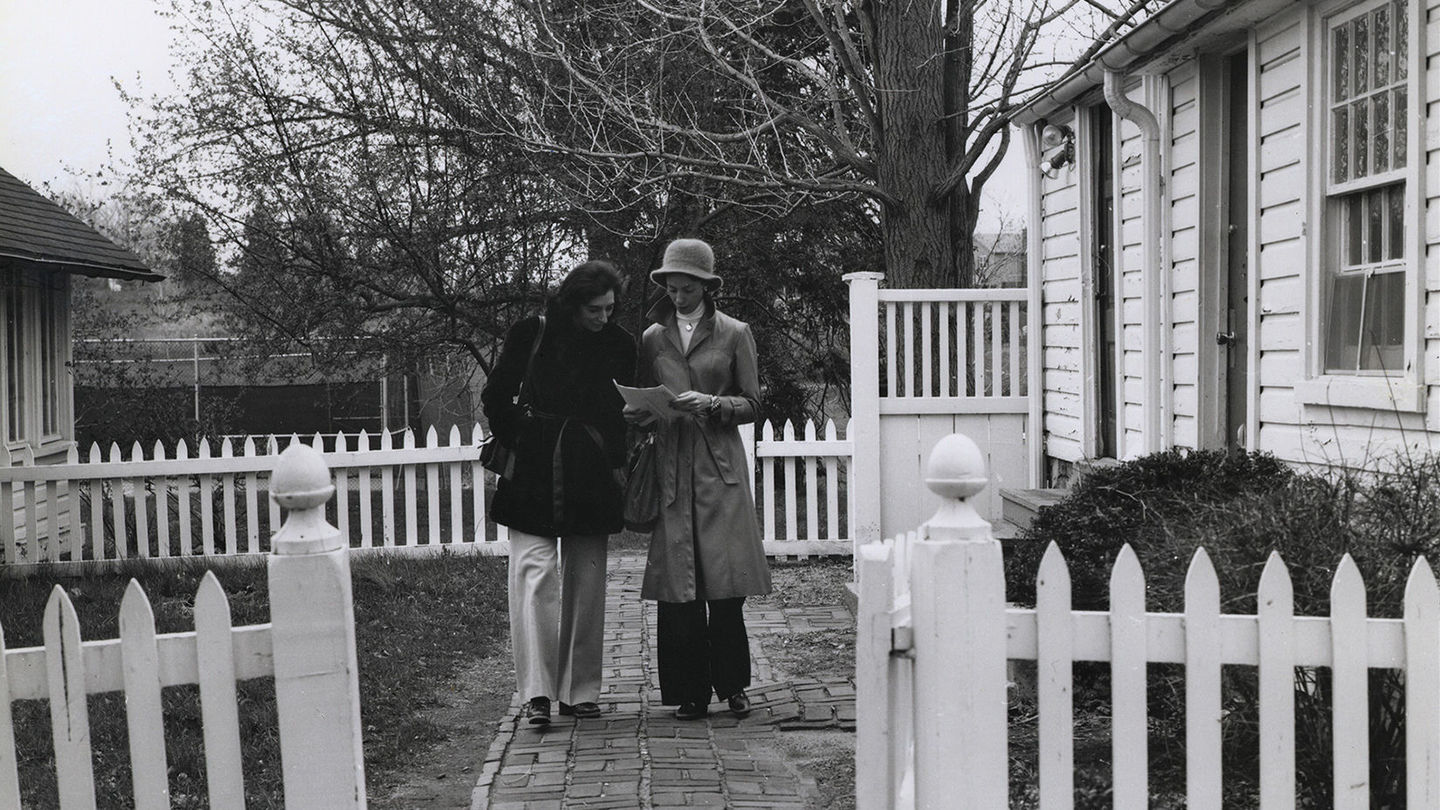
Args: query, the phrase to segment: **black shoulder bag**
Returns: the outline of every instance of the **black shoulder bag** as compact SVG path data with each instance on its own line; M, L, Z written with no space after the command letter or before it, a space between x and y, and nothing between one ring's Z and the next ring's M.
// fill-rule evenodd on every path
M483 467L506 479L510 478L514 469L514 449L503 445L492 432L481 442L479 459ZM524 373L515 400L517 404L526 404L530 390L530 378L535 357L544 334L546 325L545 316L541 315L539 319L539 329L530 349Z

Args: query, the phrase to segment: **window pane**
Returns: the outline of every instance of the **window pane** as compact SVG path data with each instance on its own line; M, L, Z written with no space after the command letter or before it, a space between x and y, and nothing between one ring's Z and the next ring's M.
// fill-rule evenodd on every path
M1389 232L1389 250L1386 259L1399 259L1404 257L1404 196L1403 187L1398 186L1390 188L1387 197L1390 223Z
M1394 102L1392 106L1394 113L1394 153L1393 168L1404 168L1407 164L1407 110L1406 101L1407 93L1405 87L1394 90Z
M1348 107L1342 107L1334 110L1334 135L1333 140L1334 178L1335 182L1343 182L1349 179L1349 140Z
M1368 29L1366 16L1362 15L1353 21L1354 30L1352 35L1354 51L1353 79L1354 91L1357 95L1366 92L1369 88L1368 76L1369 56Z
M1394 21L1395 61L1395 69L1396 81L1405 81L1408 74L1408 12L1403 2L1396 2L1395 7ZM1404 108L1397 106L1397 110Z
M1376 88L1382 87L1390 82L1390 67L1393 56L1389 36L1389 7L1383 6L1375 11L1373 22L1374 48L1374 66L1372 74Z
M1364 259L1363 244L1364 233L1362 226L1364 221L1363 214L1364 194L1351 194L1344 199L1346 227L1345 265L1351 267L1357 266L1363 263Z
M1367 97L1351 102L1351 112L1352 136L1355 147L1353 157L1353 166L1352 177L1361 178L1370 174L1367 156L1369 142L1368 109L1369 105Z
M1366 226L1367 232L1366 249L1366 261L1372 263L1380 263L1383 259L1383 231L1385 220L1384 190L1380 189L1366 194Z
M1386 171L1389 166L1391 151L1391 127L1389 98L1388 93L1383 92L1374 96L1374 140L1373 149L1374 171L1378 173Z
M1356 371L1359 348L1360 318L1365 279L1363 275L1334 275L1331 291L1326 339L1326 368L1331 371L1350 372Z
M1403 372L1404 292L1405 276L1403 272L1374 273L1367 281L1359 361L1360 369L1393 372Z
M1335 71L1333 92L1335 101L1342 101L1349 98L1350 94L1349 79L1351 54L1349 48L1348 26L1340 26L1335 29L1333 50Z

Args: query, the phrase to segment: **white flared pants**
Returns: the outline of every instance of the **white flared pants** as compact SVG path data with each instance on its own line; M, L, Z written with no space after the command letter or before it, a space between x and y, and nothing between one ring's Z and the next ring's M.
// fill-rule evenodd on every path
M510 530L509 589L510 627L518 690L523 700L544 696L571 704L598 701L601 686L608 535L545 537Z

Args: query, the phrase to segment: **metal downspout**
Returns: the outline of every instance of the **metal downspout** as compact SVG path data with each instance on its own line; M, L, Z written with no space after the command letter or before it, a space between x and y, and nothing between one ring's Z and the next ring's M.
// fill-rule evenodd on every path
M1040 160L1039 136L1036 127L1027 125L1019 128L1025 150L1029 198L1029 226L1027 232L1027 342L1027 394L1029 403L1026 443L1028 455L1028 487L1035 488L1042 487L1047 478L1045 441L1043 367L1043 242L1041 225L1043 213L1043 178L1038 167Z
M1144 261L1142 272L1144 301L1143 354L1145 373L1145 452L1155 452L1163 448L1162 428L1164 419L1164 389L1168 375L1164 373L1162 347L1167 344L1162 331L1163 315L1167 308L1163 298L1162 233L1162 177L1160 159L1160 128L1154 113L1126 96L1123 85L1125 76L1115 71L1105 71L1104 96L1109 107L1122 118L1135 124L1143 136L1142 195L1142 225ZM1124 455L1133 456L1130 448L1124 447Z

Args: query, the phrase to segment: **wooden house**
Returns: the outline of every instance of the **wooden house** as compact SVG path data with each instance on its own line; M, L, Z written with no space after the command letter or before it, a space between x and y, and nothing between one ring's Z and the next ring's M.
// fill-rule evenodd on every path
M1393 453L1440 449L1440 184L1431 155L1440 149L1440 128L1425 124L1432 104L1440 103L1440 76L1426 67L1440 47L1440 31L1428 22L1436 0L1332 0L1328 2L1173 0L1031 101L1017 116L1031 170L1028 279L1031 309L1040 313L1032 385L1044 445L1034 455L1046 484L1060 484L1079 466L1101 459L1127 459L1170 447L1265 450L1296 464L1364 468Z
M161 279L132 252L122 248L0 168L0 309L3 313L3 328L0 332L0 358L0 462L7 465L61 461L74 440L72 395L70 309L71 278L74 274L123 279Z

